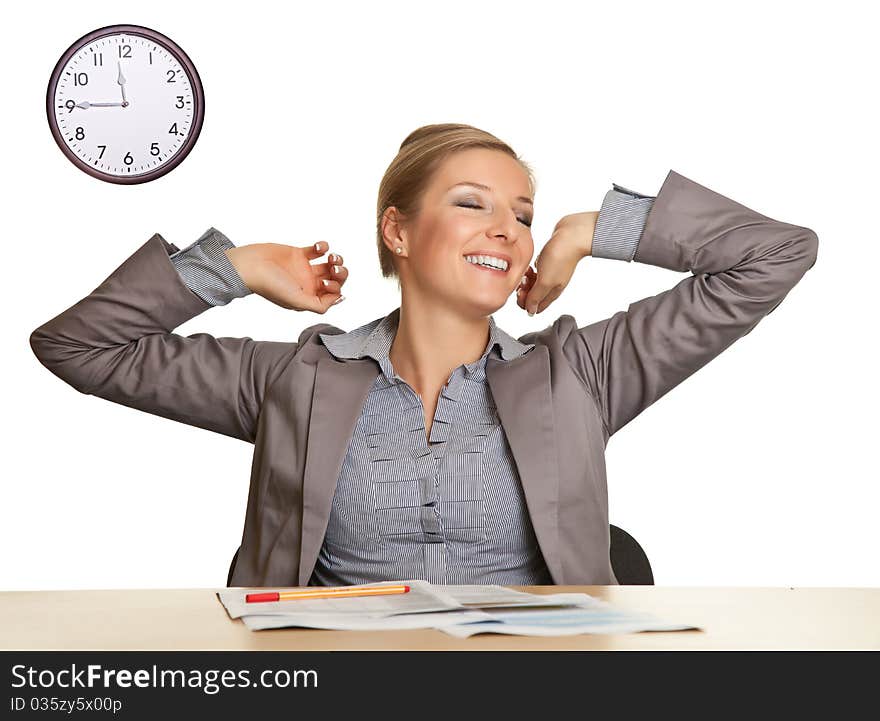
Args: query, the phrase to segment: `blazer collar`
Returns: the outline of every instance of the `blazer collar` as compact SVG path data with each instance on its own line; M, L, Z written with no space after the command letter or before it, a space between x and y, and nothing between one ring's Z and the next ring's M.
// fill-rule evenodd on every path
M353 359L372 358L379 364L383 382L387 387L403 381L394 369L389 356L391 347L396 335L399 322L400 311L399 307L383 318L377 319L350 332L341 334L318 334L326 348L336 359ZM487 358L491 356L507 361L520 357L534 348L534 344L525 344L512 337L497 326L493 316L489 316L490 337L482 356L474 362L460 366L463 370L462 374L451 373L442 391L443 396L457 401L465 378L480 382L485 379L485 366Z
M394 371L389 359L390 350L398 328L400 313L400 306L382 318L374 320L349 332L340 334L318 334L324 345L332 355L338 359L358 359L370 356L379 363L384 376L389 383L394 383L395 379L402 380ZM496 346L498 347L497 357L507 361L517 358L534 348L534 344L525 344L509 335L496 324L494 316L489 315L490 336L483 354L480 359L464 366L466 372L471 372L478 367L483 367L487 358Z

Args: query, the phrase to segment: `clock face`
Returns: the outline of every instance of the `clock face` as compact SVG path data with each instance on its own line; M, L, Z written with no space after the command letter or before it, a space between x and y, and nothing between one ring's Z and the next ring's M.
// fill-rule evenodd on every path
M198 74L186 54L168 38L147 28L129 25L107 27L84 36L68 49L56 65L47 93L47 111L54 136L65 155L81 169L95 177L115 183L141 183L164 175L183 160L192 147L201 129L204 105L204 98Z

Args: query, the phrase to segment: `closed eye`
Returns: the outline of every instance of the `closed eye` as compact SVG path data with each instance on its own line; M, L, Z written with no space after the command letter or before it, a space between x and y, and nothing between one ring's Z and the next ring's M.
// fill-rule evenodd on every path
M456 203L461 207L464 207L476 209L480 209L483 207L478 204L463 202ZM531 228L531 221L527 218L518 218L518 221L527 227Z

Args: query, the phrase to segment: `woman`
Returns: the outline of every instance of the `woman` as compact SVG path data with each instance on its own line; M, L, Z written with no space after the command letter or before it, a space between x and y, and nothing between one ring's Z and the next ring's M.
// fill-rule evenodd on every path
M381 182L377 211L377 240L382 273L399 279L401 307L348 333L324 323L306 327L296 343L174 334L172 329L207 309L252 291L286 308L324 313L339 300L348 272L339 253L315 265L330 249L324 241L305 248L266 243L237 247L214 228L182 251L155 234L88 296L33 332L30 345L43 365L81 392L254 443L254 459L243 538L227 583L234 586L324 585L418 578L440 583L615 584L610 561L604 449L609 437L647 407L746 333L775 308L816 260L818 238L810 229L773 220L671 171L656 196L643 196L614 185L599 210L563 217L531 269L534 184L531 173L510 147L488 133L466 125L445 124L420 127L405 140ZM566 314L544 329L514 339L497 327L492 316L513 293L530 314L543 311L565 289L579 260L588 256L631 260L693 273L673 287L583 328Z

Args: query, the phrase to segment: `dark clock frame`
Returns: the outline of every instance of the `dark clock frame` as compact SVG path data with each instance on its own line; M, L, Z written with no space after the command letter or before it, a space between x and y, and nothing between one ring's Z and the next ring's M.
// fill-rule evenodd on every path
M91 176L103 181L119 184L138 184L152 181L170 172L186 158L194 146L202 128L204 116L204 93L201 80L195 66L185 52L171 39L156 31L143 26L124 24L103 27L88 33L75 41L63 54L54 67L48 85L46 99L46 108L49 125L54 139L67 158L79 169ZM191 130L186 140L173 158L159 168L134 176L119 176L103 172L91 166L72 151L66 144L54 114L55 92L63 69L69 60L86 45L97 39L122 33L142 37L160 45L173 55L187 74L193 91L194 99L193 117Z

